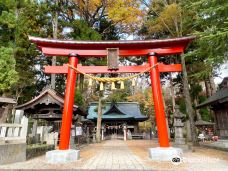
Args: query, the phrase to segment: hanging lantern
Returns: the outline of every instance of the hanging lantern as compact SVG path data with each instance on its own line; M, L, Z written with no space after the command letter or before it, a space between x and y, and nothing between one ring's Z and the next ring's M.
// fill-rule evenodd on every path
M91 87L92 85L92 79L90 77L88 86Z
M124 89L124 81L121 81L120 84L120 89Z
M115 90L116 89L115 86L115 82L112 82L111 85L111 90Z
M135 79L132 79L132 86L134 87L136 84Z
M103 82L100 82L100 91L103 91L104 90L104 86Z

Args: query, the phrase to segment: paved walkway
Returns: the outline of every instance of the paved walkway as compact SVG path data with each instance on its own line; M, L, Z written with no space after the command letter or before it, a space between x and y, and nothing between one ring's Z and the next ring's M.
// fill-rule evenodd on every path
M138 157L132 153L132 152L124 142L123 140L108 140L100 147L102 148L98 150L96 155L88 160L85 164L84 163L83 169L125 169L140 170L147 169L145 166L144 162Z
M194 148L194 152L190 151L186 151L184 154L183 162L178 165L175 165L169 161L170 162L160 162L152 161L148 156L148 148L159 146L156 141L148 140L131 140L127 141L119 140L107 140L99 144L91 144L81 149L80 153L80 159L74 162L63 164L49 164L45 159L45 155L41 156L28 160L24 162L12 163L13 164L0 165L0 171L4 169L26 169L30 170L35 169L40 170L44 169L57 170L77 169L82 170L88 170L92 169L103 170L158 170L193 171L191 170L208 171L219 171L228 170L228 157L227 152L220 151L212 149L197 147Z

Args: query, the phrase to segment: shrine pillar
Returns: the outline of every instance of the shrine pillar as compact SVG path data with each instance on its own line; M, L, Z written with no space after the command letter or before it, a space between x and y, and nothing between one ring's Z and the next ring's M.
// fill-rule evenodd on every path
M46 159L48 163L53 163L51 164L57 163L61 163L72 162L78 160L80 155L80 150L69 149L72 119L74 100L75 88L76 82L76 78L77 74L74 70L69 67L68 70L67 78L65 95L64 102L64 107L62 117L62 122L60 136L60 141L59 150L48 151L46 154ZM70 54L69 57L69 65L70 65L76 68L78 63L78 59L76 54Z
M157 123L158 138L160 147L169 147L168 131L167 128L166 119L165 115L164 106L163 102L161 85L160 80L160 74L157 65L150 70L150 74L152 90L154 105L155 111L156 125ZM157 57L155 53L150 53L149 56L148 60L150 67L156 65L158 60L157 61Z
M72 120L73 107L74 103L75 85L77 74L74 70L69 67L68 68L68 72L67 77L66 88L65 92L64 105L62 117L62 122L60 136L60 142L59 149L61 150L65 150L69 149L70 137L71 126ZM78 59L76 54L70 54L69 57L69 65L70 65L76 68L78 63Z
M69 149L70 139L70 134L72 119L73 108L74 102L74 98L75 84L77 75L75 71L69 67L68 66L68 71L67 78L65 95L64 100L64 105L63 109L62 122L60 136L60 140L59 149L61 150L65 150ZM69 65L73 66L73 67L77 68L78 63L78 59L76 54L70 54L69 57Z
M170 147L169 142L167 126L163 100L162 96L162 92L160 80L160 75L157 63L159 62L155 53L149 53L148 56L148 61L151 68L150 73L151 82L153 98L155 111L155 115L157 128L158 134L159 147L155 148L150 148L149 151L149 156L152 160L163 161L172 161L173 158L177 159L176 158L180 159L183 153L181 149L177 148ZM156 66L154 67L151 66Z

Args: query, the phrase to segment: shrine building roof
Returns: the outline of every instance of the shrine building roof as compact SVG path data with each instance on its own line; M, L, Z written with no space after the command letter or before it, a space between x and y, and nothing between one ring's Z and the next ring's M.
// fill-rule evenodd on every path
M23 104L16 106L15 109L22 110L24 110L25 114L28 115L35 116L33 117L43 119L48 119L48 117L53 119L53 118L57 119L61 119L61 116L58 114L54 112L56 111L60 111L61 114L64 104L64 96L60 93L51 88L46 88L46 89L42 91L39 95L35 97L31 100ZM85 115L87 114L76 105L73 106L73 111L74 115L78 114L81 115ZM48 113L46 112L49 111ZM50 113L51 110L51 115Z
M200 108L207 106L217 105L218 106L223 103L228 103L228 77L225 77L220 85L220 89L214 94L211 96L205 101L197 106L195 107Z
M106 102L102 109L102 121L118 120L125 121L144 121L148 119L148 117L142 114L140 110L139 104L136 102L118 102L114 103ZM94 120L98 119L97 118L98 102L91 102L89 106L87 119Z

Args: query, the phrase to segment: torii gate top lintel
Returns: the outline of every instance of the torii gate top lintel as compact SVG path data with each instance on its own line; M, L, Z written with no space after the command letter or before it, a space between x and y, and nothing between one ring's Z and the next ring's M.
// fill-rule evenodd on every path
M182 53L186 47L191 41L195 39L194 36L175 38L165 39L143 40L131 40L109 41L82 41L66 40L50 39L37 37L29 36L29 40L36 44L43 53L48 56L69 56L69 54L73 53L77 54L81 57L92 57L90 56L99 57L103 57L107 56L106 50L109 48L117 48L120 50L119 55L123 57L126 56L142 56L146 55L151 52L155 52L159 55L163 55L163 56L167 55L178 54Z

